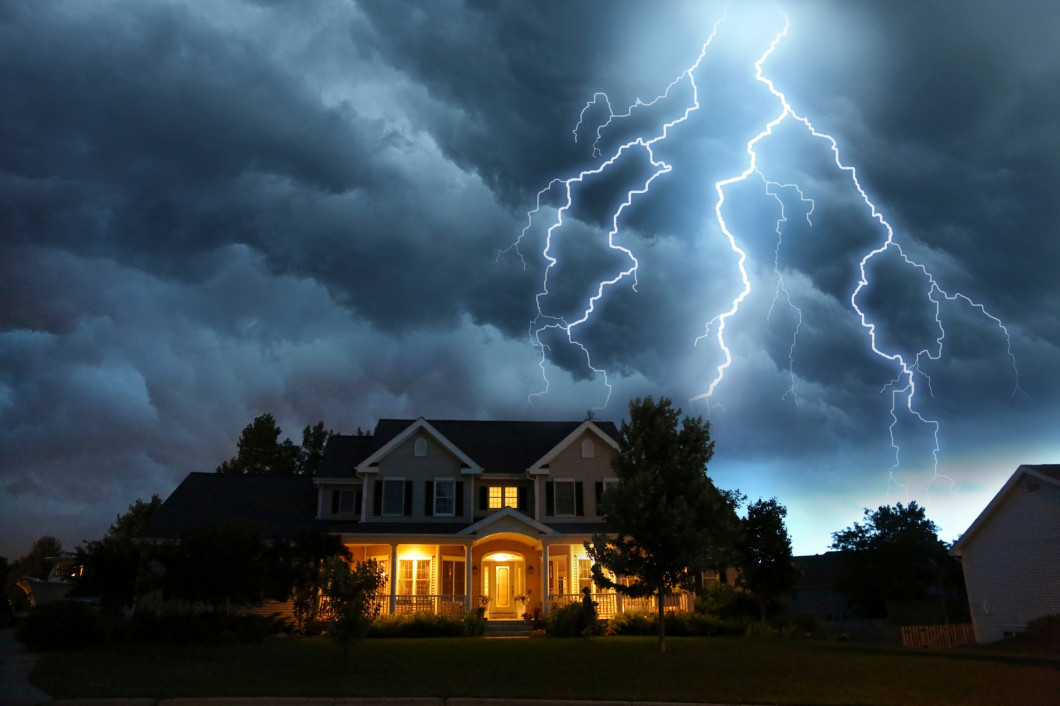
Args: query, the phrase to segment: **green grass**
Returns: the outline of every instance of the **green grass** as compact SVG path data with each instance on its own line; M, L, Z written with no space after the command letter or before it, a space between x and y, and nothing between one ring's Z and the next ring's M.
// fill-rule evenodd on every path
M81 651L44 653L33 672L32 681L55 698L241 696L402 696L603 699L734 703L882 705L932 704L962 706L985 704L1028 706L1054 704L1060 691L1060 659L966 650L943 653L830 642L767 640L744 638L668 638L668 653L660 654L653 638L491 640L470 638L366 641L355 646L345 670L338 646L323 638L284 638L254 644L219 647L120 645Z

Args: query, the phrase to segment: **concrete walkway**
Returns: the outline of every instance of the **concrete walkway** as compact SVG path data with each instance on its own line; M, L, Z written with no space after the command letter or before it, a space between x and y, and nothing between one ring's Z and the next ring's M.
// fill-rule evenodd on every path
M7 706L30 706L51 701L51 696L30 683L29 675L38 656L25 649L14 637L13 629L1 629L0 634L0 704Z

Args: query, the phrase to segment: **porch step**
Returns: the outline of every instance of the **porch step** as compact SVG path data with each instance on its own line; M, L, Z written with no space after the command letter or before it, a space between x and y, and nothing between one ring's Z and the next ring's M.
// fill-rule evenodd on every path
M487 620L484 633L484 637L528 637L531 629L531 625L523 620Z

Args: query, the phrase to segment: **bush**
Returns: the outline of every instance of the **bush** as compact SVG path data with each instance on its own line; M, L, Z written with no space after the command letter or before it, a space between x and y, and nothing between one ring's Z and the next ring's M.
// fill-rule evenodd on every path
M715 583L705 587L696 597L694 609L696 613L712 615L724 619L739 619L750 618L757 619L759 615L759 607L755 601L750 595L730 584Z
M71 601L60 601L33 609L15 628L15 637L33 650L66 649L78 649L102 643L106 640L105 622L96 607Z
M549 636L558 637L573 637L580 636L586 625L583 607L580 603L572 603L552 611L547 616L544 621L544 628Z
M743 635L746 629L746 621L722 619L712 615L672 611L665 614L666 634L670 636L734 636ZM644 635L649 636L658 634L657 615L642 613L620 613L609 621L607 633L611 635Z
M146 612L140 611L131 619L129 626L129 639L134 642L194 645L218 645L251 642L259 642L272 635L289 631L290 626L287 621L276 616L246 615L235 615L218 612Z
M369 628L368 638L411 638L479 636L484 631L485 621L473 614L461 617L449 617L424 612L410 615L383 616L375 619Z

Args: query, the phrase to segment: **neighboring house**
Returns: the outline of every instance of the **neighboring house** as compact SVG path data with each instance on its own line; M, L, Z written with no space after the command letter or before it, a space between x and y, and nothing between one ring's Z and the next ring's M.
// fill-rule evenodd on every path
M793 615L810 614L827 623L840 623L857 618L848 607L846 597L835 587L843 572L840 563L840 552L833 551L817 555L806 555L792 557L802 574L784 601L787 612Z
M531 422L431 421L421 420L380 420L372 436L334 436L328 443L318 473L312 477L231 476L216 474L191 474L159 509L149 533L153 539L173 539L192 526L237 519L260 526L270 539L288 539L299 527L314 526L340 536L356 561L376 559L388 576L381 609L388 614L422 612L459 615L483 606L490 619L512 619L581 600L581 589L591 587L601 618L623 610L653 611L653 599L627 599L594 586L584 542L605 528L596 508L606 486L618 482L611 469L618 433L612 422ZM692 609L691 597L683 594L665 599L675 608Z
M980 643L992 642L1025 630L1027 623L1041 616L1060 613L1060 465L1021 465L951 549L951 553L962 561L976 641Z

